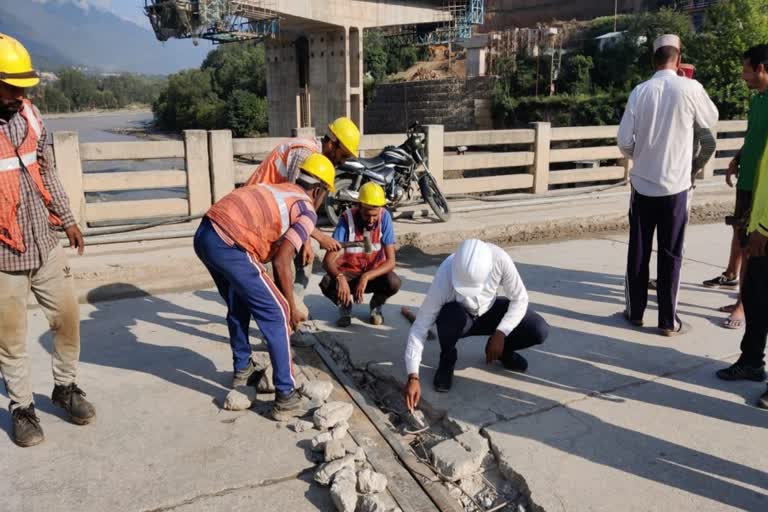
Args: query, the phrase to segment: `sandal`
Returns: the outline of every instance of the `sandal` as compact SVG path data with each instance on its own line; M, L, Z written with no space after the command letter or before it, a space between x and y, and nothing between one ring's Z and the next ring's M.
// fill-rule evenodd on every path
M718 309L719 312L726 313L732 313L736 310L737 304L731 304L729 305L723 306L719 308Z
M746 323L745 319L735 319L730 317L725 319L722 326L727 329L736 330L740 329L745 327Z

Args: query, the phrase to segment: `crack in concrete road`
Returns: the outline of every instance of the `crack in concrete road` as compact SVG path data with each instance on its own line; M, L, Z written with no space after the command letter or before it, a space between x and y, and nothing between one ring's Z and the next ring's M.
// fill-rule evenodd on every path
M263 480L254 483L238 486L229 487L214 492L204 493L171 505L148 509L144 509L140 512L167 512L181 507L194 504L204 499L222 497L235 492L246 490L262 488L283 483L302 478L304 476L314 472L316 466L311 466L299 472L288 476Z

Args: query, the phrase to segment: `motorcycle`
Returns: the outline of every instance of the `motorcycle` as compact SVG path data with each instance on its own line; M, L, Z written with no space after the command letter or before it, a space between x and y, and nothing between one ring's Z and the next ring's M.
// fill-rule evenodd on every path
M341 214L348 208L357 202L360 187L370 180L382 186L385 192L389 208L393 210L411 200L414 193L414 184L417 184L422 198L441 221L446 222L450 217L450 210L446 199L439 189L435 180L429 171L427 159L423 155L426 141L426 131L419 123L415 123L407 129L405 142L399 146L387 146L378 156L371 158L352 158L337 167L335 181L335 194L329 194L325 201L325 214L332 224L336 225Z

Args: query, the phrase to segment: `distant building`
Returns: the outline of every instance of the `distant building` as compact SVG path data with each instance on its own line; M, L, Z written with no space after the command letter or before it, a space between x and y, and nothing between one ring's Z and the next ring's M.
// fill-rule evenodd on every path
M59 80L59 78L55 73L51 72L40 72L39 74L41 82L44 84L49 83L51 83Z

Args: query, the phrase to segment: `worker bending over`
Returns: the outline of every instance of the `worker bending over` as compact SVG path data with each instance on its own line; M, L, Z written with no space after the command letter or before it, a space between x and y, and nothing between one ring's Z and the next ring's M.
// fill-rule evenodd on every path
M69 263L54 230L60 228L66 233L71 246L83 254L84 240L71 211L67 196L57 173L50 150L46 145L47 133L39 112L25 96L25 89L37 85L39 81L28 52L16 39L0 33L0 308L3 318L0 322L0 368L10 400L12 423L12 438L19 446L28 447L38 444L45 439L34 405L30 362L27 350L27 305L31 289L49 322L53 335L52 366L54 385L51 399L54 405L63 408L73 424L84 425L93 421L97 412L76 383L80 346L80 315Z
M434 377L435 391L446 392L450 390L458 354L456 347L459 339L472 336L489 336L485 350L487 364L499 360L509 370L523 372L527 371L528 363L517 351L542 343L548 336L549 326L543 318L529 308L528 294L510 256L500 247L478 240L465 240L456 252L448 257L439 267L409 333L405 356L408 378L403 392L409 411L417 406L421 393L419 370L424 344L430 327L436 323L441 350L439 365ZM499 286L503 289L507 297L496 297Z
M373 293L370 303L370 322L375 326L383 323L382 305L400 290L400 280L394 271L396 263L394 230L391 215L385 208L386 200L384 190L377 183L369 182L361 187L358 200L359 206L346 210L340 218L332 237L341 244L346 245L341 251L328 251L324 257L323 266L327 273L320 284L323 294L339 307L338 327L348 327L351 323L352 302L363 303L365 293Z
M334 166L339 165L349 158L358 156L360 133L353 121L345 117L340 117L331 123L325 136L319 139L300 137L287 139L269 153L256 169L246 183L248 185L259 184L270 184L295 183L300 173L300 166L310 154L321 153L331 161ZM295 279L294 292L302 297L308 284L314 258L314 251L311 241L307 240L302 250L295 258ZM319 249L336 251L341 248L333 238L316 228L310 236L319 243Z
M245 384L255 372L248 335L250 317L254 318L266 341L274 373L273 383L277 393L271 416L279 421L304 414L304 402L295 390L289 337L291 332L307 317L295 306L291 262L314 230L317 220L316 209L327 191L333 189L335 171L331 162L321 154L312 154L302 163L295 184L266 185L262 184L247 185L230 193L211 207L195 235L194 246L196 253L208 269L228 309L226 319L228 325L234 365L233 387ZM272 262L275 276L274 282L267 274L263 265Z

